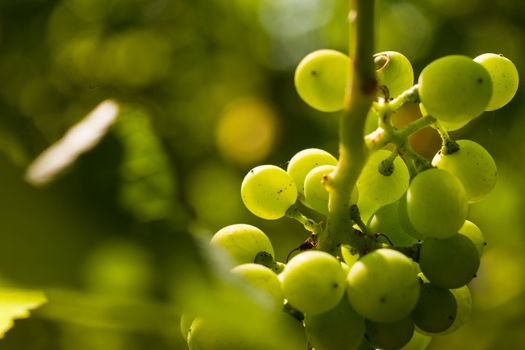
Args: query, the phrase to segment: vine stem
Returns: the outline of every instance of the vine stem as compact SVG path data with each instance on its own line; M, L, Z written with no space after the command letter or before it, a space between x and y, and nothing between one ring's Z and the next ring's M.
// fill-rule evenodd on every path
M374 0L350 0L350 8L349 19L351 27L350 48L350 56L353 67L351 67L352 77L349 82L345 99L345 109L340 118L339 129L339 161L334 172L330 174L325 184L329 194L329 212L326 229L318 236L319 249L339 255L338 248L341 244L346 243L362 252L372 242L354 234L350 212L350 202L351 194L368 156L368 150L364 138L364 130L367 114L376 96L378 87L373 59L374 47Z

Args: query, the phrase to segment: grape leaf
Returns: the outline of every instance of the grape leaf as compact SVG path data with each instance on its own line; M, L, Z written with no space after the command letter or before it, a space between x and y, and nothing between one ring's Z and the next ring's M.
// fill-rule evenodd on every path
M14 319L26 318L30 316L30 311L42 305L47 302L47 299L43 292L39 291L8 288L0 287L0 340L9 329L13 327L14 323Z
M183 211L176 203L177 191L177 184L176 177L164 148L151 123L150 116L142 110L129 106L123 108L120 114L119 121L114 125L113 129L124 149L123 161L120 165L119 200L123 207L142 221L146 221L169 218Z

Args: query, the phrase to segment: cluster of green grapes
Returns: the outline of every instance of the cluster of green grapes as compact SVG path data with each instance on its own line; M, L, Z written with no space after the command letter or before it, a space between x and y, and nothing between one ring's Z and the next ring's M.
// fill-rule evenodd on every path
M447 131L457 130L484 112L501 108L512 99L518 87L518 73L513 63L501 55L485 54L472 59L464 56L447 56L430 63L421 73L415 86L412 66L406 57L396 52L384 52L374 55L379 91L367 117L375 130L368 135L362 134L368 141L369 155L349 198L349 233L370 243L357 248L346 242L337 242L338 252L326 252L318 249L316 238L326 230L325 222L316 222L300 213L303 206L331 219L330 194L327 188L330 175L339 171L338 159L326 151L314 148L300 151L290 159L286 170L273 165L262 165L250 170L242 182L241 195L245 206L258 217L274 221L286 216L300 221L311 234L298 253L285 263L274 261L274 250L268 237L258 228L244 224L231 225L218 231L211 239L211 245L225 251L235 266L231 271L264 294L276 310L282 310L293 315L303 331L307 347L317 350L362 349L425 349L432 336L447 334L457 329L468 319L471 309L471 296L467 285L476 275L485 243L482 233L476 225L468 220L469 204L482 200L495 186L497 171L493 158L481 145L469 140L452 140ZM347 55L331 50L320 50L307 55L296 69L295 82L298 93L307 104L321 111L331 112L343 109L348 81L352 75L352 61ZM183 332L191 350L218 349L252 349L245 342L221 338L216 328L213 338L207 333L202 319L186 320ZM408 144L408 136L422 127L429 125L437 129L443 138L442 148L430 162L418 154ZM402 128L393 127L391 116L405 103L419 103L423 117Z

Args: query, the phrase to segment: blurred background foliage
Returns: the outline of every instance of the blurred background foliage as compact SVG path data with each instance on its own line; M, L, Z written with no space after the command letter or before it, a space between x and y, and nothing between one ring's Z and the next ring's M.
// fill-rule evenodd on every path
M225 316L227 310L250 304L226 287L217 287L216 275L222 264L200 253L198 247L222 226L242 222L257 225L271 237L280 261L304 240L306 233L298 224L287 220L263 221L246 212L238 192L244 174L256 164L271 163L285 167L288 159L302 148L319 147L337 154L337 113L325 114L312 110L299 100L293 86L293 68L304 55L320 47L347 51L347 0L0 0L0 282L4 284L45 290L50 302L27 320L21 320L0 342L0 349L184 349L179 330L179 316L182 310L215 314L247 331L257 327ZM488 242L478 277L471 284L475 306L472 321L456 333L434 339L428 349L517 349L525 347L525 181L524 95L522 87L508 106L478 118L454 136L478 141L492 153L499 167L499 184L485 201L471 207L470 218L482 228ZM525 2L518 0L378 0L377 23L377 51L394 50L404 53L413 63L416 76L427 63L446 54L464 54L473 57L486 52L502 53L515 63L521 76L525 78ZM94 149L82 156L64 175L46 187L33 187L23 179L29 163L98 104L109 97L121 104L120 120ZM423 154L430 156L439 148L437 137L428 131L412 140ZM414 109L407 108L399 118L413 118ZM257 310L248 308L243 317L255 317ZM210 297L210 289L220 290Z

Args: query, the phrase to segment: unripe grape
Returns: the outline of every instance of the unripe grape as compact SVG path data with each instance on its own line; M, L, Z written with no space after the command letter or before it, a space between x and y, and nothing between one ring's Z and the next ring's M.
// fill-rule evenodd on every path
M454 236L444 239L428 239L423 242L421 246L419 264L422 272L427 277L429 281L437 286L449 289L462 287L471 281L474 277L479 267L480 259L478 252L471 240L463 235L455 234Z
M433 158L432 164L438 168L450 172L460 180L466 192L469 202L477 202L484 198L495 186L497 177L497 168L493 159L486 149L477 143L469 140L461 140L456 141L459 146L459 150L451 154L445 154L440 151Z
M378 233L386 235L395 246L409 246L417 242L417 239L407 233L400 224L399 217L398 202L394 202L379 209L371 218L368 225L371 232Z
M328 213L328 206L329 194L325 187L322 183L323 177L334 171L335 167L334 165L325 165L323 166L319 166L311 170L306 177L304 183L304 204L320 213L327 215ZM358 192L357 188L354 188L350 201L353 204L357 203L358 196Z
M433 333L443 332L449 328L453 323L456 317L457 311L457 304L452 292L447 289L436 286L430 283L423 283L421 286L421 293L417 304L411 314L413 321L418 328L426 332Z
M262 295L269 297L276 307L282 306L284 300L284 296L279 278L277 276L273 271L266 267L255 263L249 263L236 266L236 267L231 270L232 273L244 279L247 283L265 294Z
M415 229L413 225L410 221L408 217L407 206L407 202L406 193L401 199L396 202L398 205L398 216L400 227L403 230L409 235L414 238L418 240L422 240L426 238Z
M274 249L268 237L259 228L246 224L233 224L225 227L216 232L209 243L213 246L219 247L225 251L231 258L235 264L239 264L252 263L258 253L263 251L274 255Z
M486 244L483 234L477 225L470 221L466 220L464 224L460 229L458 233L464 235L470 239L474 244L478 252L480 257L482 256L484 248Z
M393 153L387 150L378 150L369 157L361 173L357 182L357 187L359 191L359 196L358 205L363 215L362 216L367 218L380 207L398 200L408 188L410 176L407 168L404 162L397 155L390 164L390 168L382 166ZM384 171L392 170L388 173L380 173L380 166Z
M265 219L272 220L278 219L284 216L289 208L296 202L298 193L293 179L287 172L277 166L269 165L263 165L253 168L245 177L241 186L241 193L242 199L247 209L257 216Z
M422 350L426 349L432 339L430 336L422 334L416 330L413 335L410 341L404 346L399 350Z
M446 122L442 120L438 122L439 126L446 130L447 131L453 131L458 130L462 128L467 124L468 124L470 120L466 120L456 121ZM422 103L419 103L419 108L423 117L429 116L428 112L425 107Z
M296 90L301 98L310 106L320 111L327 112L333 112L343 109L344 105L344 100L350 69L351 60L348 56L340 52L334 50L322 49L313 52L304 57L297 67L294 78Z
M337 159L329 153L323 150L314 148L310 148L301 151L294 155L289 162L287 167L287 171L295 182L297 189L300 194L304 194L304 184L307 174L313 169L319 166L326 165L337 165Z
M364 256L352 266L347 278L348 285L347 293L351 306L359 313L368 319L378 322L391 322L399 320L409 314L416 304L419 296L419 283L417 266L412 260L401 253L390 249L377 249Z
M366 333L369 343L376 348L388 350L389 349L399 349L408 343L412 337L414 332L414 323L410 317L406 317L400 320L388 323L383 323L366 320Z
M492 111L501 108L511 101L518 89L519 79L518 71L512 61L501 55L490 53L486 53L475 58L474 61L482 65L488 72L491 78L492 84L492 96L486 108L487 111Z
M344 294L346 285L345 280L346 276L339 261L334 257L327 253L319 251L307 251L295 256L289 261L281 275L281 279L284 293L290 304L307 314L317 314L325 312L329 310L339 303Z
M318 314L305 314L305 325L307 337L311 345L317 350L353 350L358 348L362 340L365 329L363 317L353 310L349 304L347 298L342 298L336 306L325 312Z
M429 336L442 335L450 334L458 329L463 325L470 319L472 310L472 298L468 286L462 286L464 287L453 289L449 289L454 298L456 306L456 315L452 324L448 328L443 331L439 332L427 332L421 329L416 326L416 330L421 333Z
M219 349L242 350L253 350L254 340L240 334L235 335L232 330L227 327L220 321L206 318L198 317L193 322L191 326L191 330L188 335L187 341L190 350L215 350Z
M468 213L468 204L465 191L460 181L453 175L446 171L434 168L419 173L413 180L407 192L407 201L406 206L408 217L416 231L427 237L440 238L444 238L452 236L456 234L465 221Z
M224 319L220 319L209 317L197 317L193 322L187 339L188 345L190 350L278 350L286 349L295 350L302 350L306 348L306 340L303 327L299 322L283 312L280 311L275 314L265 314L263 320L259 319L254 319L238 320L232 319L232 315L225 315ZM239 322L251 322L254 326L251 332L243 332L238 330ZM273 334L273 337L269 337L268 334ZM248 326L244 328L247 330Z
M382 85L387 87L390 98L395 98L406 90L410 88L414 85L414 73L410 61L405 56L398 52L392 51L386 51L374 55L374 60L376 67L376 73L379 85Z
M457 55L452 55L437 59L424 68L419 77L419 96L428 113L441 122L458 124L467 122L483 113L491 98L492 92L492 83L489 74L485 68L468 57Z
M457 312L456 317L452 325L446 330L439 335L448 334L457 330L469 320L471 316L472 308L472 297L468 286L463 286L463 287L450 290L454 297L457 305Z

